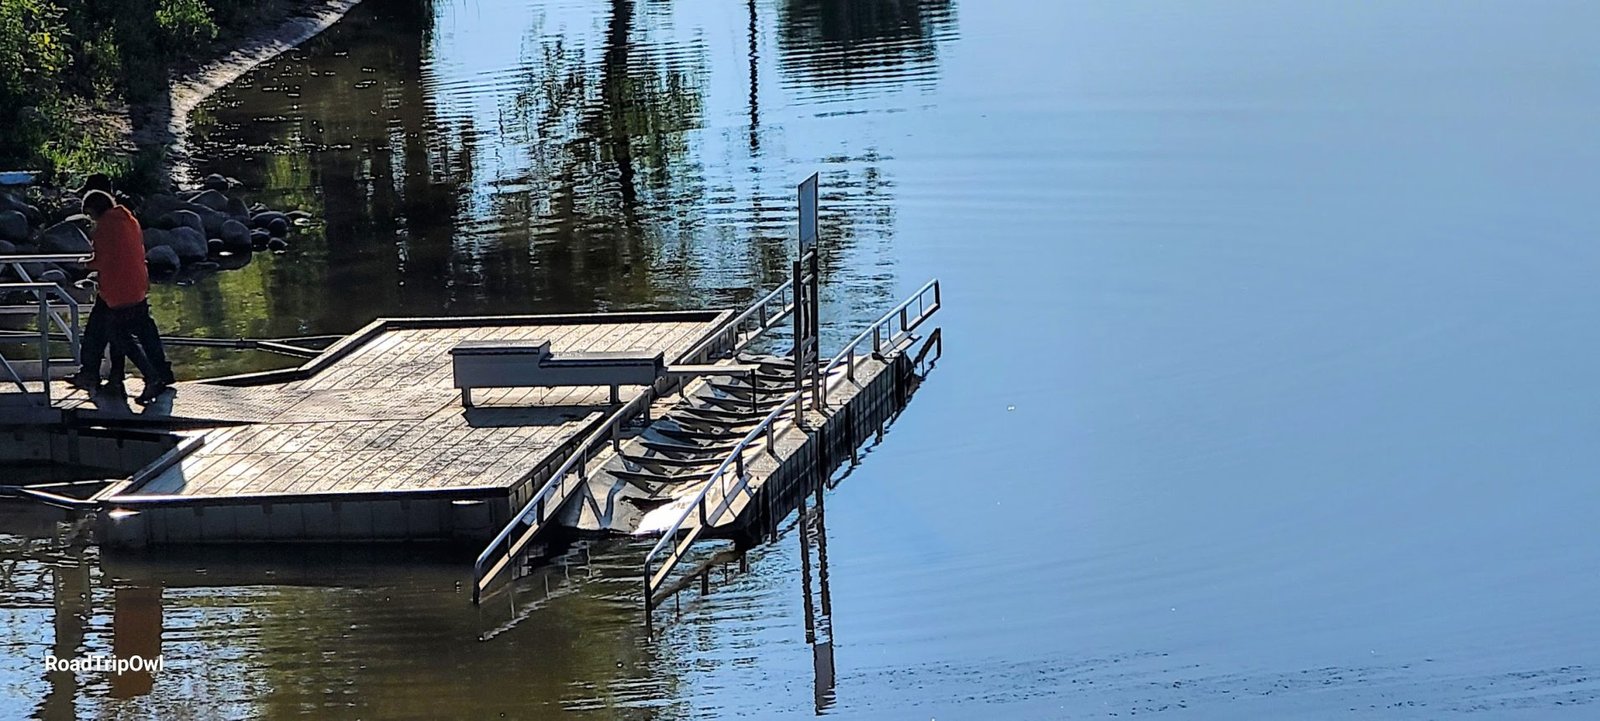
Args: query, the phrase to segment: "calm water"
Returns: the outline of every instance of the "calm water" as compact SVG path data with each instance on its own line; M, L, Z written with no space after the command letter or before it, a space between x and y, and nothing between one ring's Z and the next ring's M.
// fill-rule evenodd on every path
M0 717L519 718L849 717L854 718L1591 718L1600 713L1600 450L1600 331L1594 270L1600 266L1600 7L1588 2L1227 3L760 0L756 2L368 0L338 27L220 93L196 117L201 170L227 172L323 219L285 254L158 296L160 319L172 331L261 336L350 331L376 316L734 305L780 280L792 242L792 186L815 169L824 175L827 306L834 342L933 275L945 281L947 357L890 433L826 498L825 532L789 530L716 591L647 638L639 616L636 543L580 547L481 611L468 604L461 561L410 550L170 556L133 565L66 542L49 520L7 516L0 546ZM154 679L45 673L40 658L145 650L168 664ZM186 355L188 375L261 367L262 359ZM805 603L826 581L829 606Z

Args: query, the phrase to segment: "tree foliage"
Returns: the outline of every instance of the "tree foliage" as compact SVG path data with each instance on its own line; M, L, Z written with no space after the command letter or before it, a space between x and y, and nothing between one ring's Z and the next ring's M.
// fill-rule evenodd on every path
M25 103L50 90L65 61L66 53L64 27L61 23L61 9L43 0L0 0L0 90L5 100Z
M173 66L204 50L221 32L252 22L264 4L245 0L0 0L0 130L0 169L18 167L84 172L108 170L107 164L127 163L111 149L116 140L82 122L87 109L105 109L150 99L166 91Z

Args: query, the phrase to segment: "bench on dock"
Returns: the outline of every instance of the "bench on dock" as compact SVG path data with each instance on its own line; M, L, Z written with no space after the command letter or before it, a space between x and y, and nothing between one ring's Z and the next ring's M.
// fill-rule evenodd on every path
M454 387L461 389L463 407L474 407L471 393L474 388L609 386L611 404L620 404L620 385L650 385L662 378L684 378L711 375L748 374L754 384L757 366L741 364L667 366L662 353L620 352L573 352L553 353L547 340L475 340L460 342L451 349Z
M665 367L663 353L613 352L568 352L556 354L551 351L549 341L539 340L513 341L479 340L459 343L451 349L455 387L461 389L463 406L473 407L471 392L475 388L610 386L610 403L619 404L619 385L651 385L663 374Z

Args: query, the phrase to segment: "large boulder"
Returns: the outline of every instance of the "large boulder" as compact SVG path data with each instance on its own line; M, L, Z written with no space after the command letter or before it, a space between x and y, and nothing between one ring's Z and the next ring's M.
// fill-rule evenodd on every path
M23 199L6 192L0 192L0 210L16 211L22 213L30 223L35 224L43 223L43 216L38 208L28 203Z
M204 232L204 225L199 215L191 210L179 209L162 216L162 220L158 225L164 226L168 229L175 229L181 227L186 227L202 233Z
M203 206L219 212L226 211L228 204L228 198L223 193L216 190L205 190L201 192L193 195L189 199L190 203Z
M205 210L207 211L196 211L200 217L205 234L209 237L216 237L220 236L222 224L232 219L227 215L219 211Z
M236 270L246 266L252 261L253 253L232 253L217 257L214 262L219 269L226 270Z
M265 249L270 238L270 234L267 230L258 228L250 231L252 244L253 248L257 250L261 250Z
M252 248L251 230L239 221L230 219L222 224L219 236L223 243L224 249L231 252L249 252Z
M45 276L57 277L64 279L66 276L65 272L57 265L53 263L39 262L21 264L28 277L34 282L45 282Z
M200 231L186 227L180 227L169 232L169 240L168 244L182 260L188 261L205 259L208 247L206 238Z
M251 214L249 208L241 198L228 198L226 213L231 217L242 222L249 222Z
M287 212L285 215L292 221L298 224L302 221L308 222L313 218L309 212L301 210L293 210Z
M158 246L165 246L171 244L171 235L168 230L159 228L148 227L143 229L143 244L146 249Z
M257 213L251 217L251 221L254 228L268 229L272 221L277 220L281 220L287 225L288 219L285 213L270 210Z
M185 201L172 195L166 194L154 194L146 197L141 207L141 216L149 222L155 219L177 210L188 209L189 204Z
M78 224L67 221L48 227L41 232L39 238L39 245L42 253L65 254L90 253L92 248L88 236Z
M87 234L90 230L92 226L92 219L87 214L79 213L62 218L61 223L70 223L76 225Z
M29 222L24 213L14 210L2 210L0 214L0 240L15 242L25 241L28 237L29 229Z
M145 258L149 269L156 272L171 272L177 270L181 263L179 256L171 246L165 245L158 245L147 249Z
M223 176L219 174L209 174L202 180L201 187L207 190L226 191L229 187L228 180Z
M59 206L49 215L53 222L59 222L66 219L83 213L82 201L79 197L71 195L63 195L59 200Z
M11 242L6 240L0 239L0 255L9 255L16 254L18 248ZM263 238L263 247L266 241Z

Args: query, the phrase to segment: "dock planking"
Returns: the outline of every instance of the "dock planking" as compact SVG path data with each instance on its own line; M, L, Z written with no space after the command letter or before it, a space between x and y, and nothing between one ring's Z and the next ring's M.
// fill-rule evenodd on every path
M408 319L343 348L332 362L311 361L302 377L255 385L180 384L170 407L142 414L143 420L180 419L190 429L177 431L204 441L175 464L140 485L122 490L118 498L170 497L174 500L508 489L609 412L609 388L598 387L484 389L474 394L478 407L464 410L452 381L450 348L463 341L548 339L556 351L661 352L671 358L683 353L715 326L715 313L659 320L604 316L482 319L468 325L452 319ZM119 407L102 409L80 392L66 401L80 416L115 418ZM623 387L624 403L641 389Z

